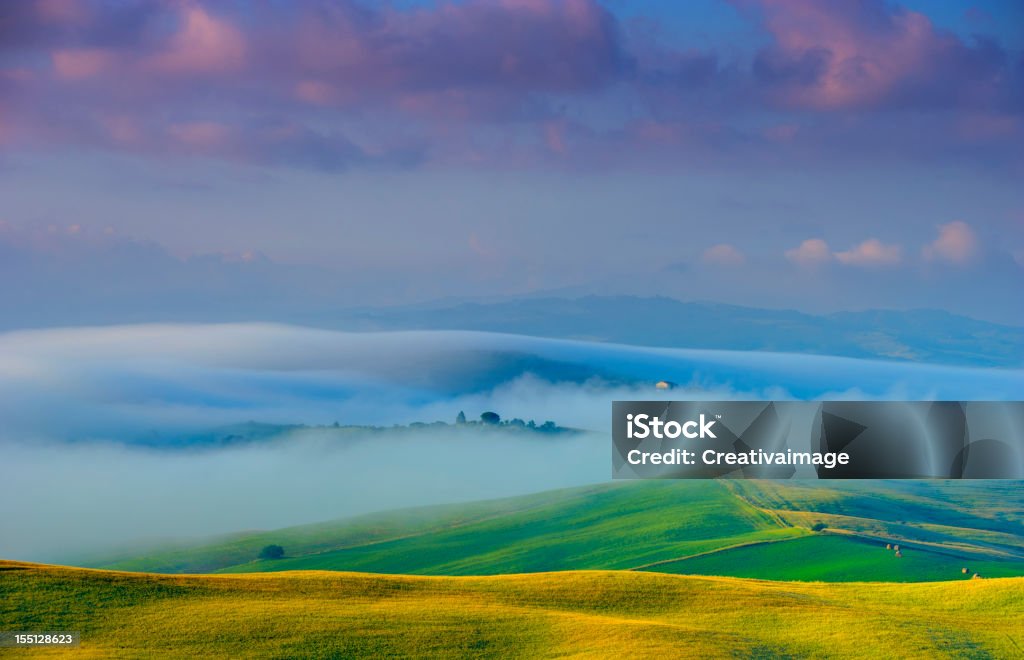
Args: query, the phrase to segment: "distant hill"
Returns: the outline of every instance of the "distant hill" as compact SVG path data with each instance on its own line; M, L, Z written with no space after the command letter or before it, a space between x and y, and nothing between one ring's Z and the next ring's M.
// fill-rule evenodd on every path
M351 329L453 329L490 331L558 338L571 338L651 346L793 352L879 358L964 365L1021 367L1024 363L1024 328L995 324L935 310L875 310L814 315L788 310L760 309L704 302L683 302L666 297L592 296L577 298L532 298L498 302L369 309L343 314L336 324Z
M592 569L624 569L757 577L766 579L924 581L965 579L977 572L987 577L1024 575L1024 496L1015 482L743 482L722 480L620 482L471 504L412 509L267 532L246 533L203 544L105 560L92 565L111 569L164 572L250 572L317 569L414 574L471 575ZM256 560L260 548L271 543L284 546L287 557L276 560ZM901 558L885 545L900 544Z
M1024 638L1023 578L971 580L960 583L902 584L871 583L839 584L778 582L631 572L574 572L465 578L306 572L221 576L175 576L92 571L0 561L0 630L64 630L81 632L81 647L64 653L85 657L235 658L244 657L705 657L890 657L894 655L1018 658Z

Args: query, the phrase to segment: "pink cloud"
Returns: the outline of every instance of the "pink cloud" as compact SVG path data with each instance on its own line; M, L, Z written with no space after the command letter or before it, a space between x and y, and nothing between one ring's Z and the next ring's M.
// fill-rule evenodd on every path
M336 94L330 85L321 81L311 80L305 80L298 82L295 86L295 95L301 100L307 103L315 105L327 105L335 98Z
M181 144L200 149L208 149L223 145L227 142L231 134L231 127L215 122L204 121L200 122L193 122L171 125L168 129L169 136Z
M702 255L702 261L709 264L724 266L736 266L744 264L746 260L745 256L734 246L730 244L717 244L706 249Z
M939 234L935 240L922 248L922 254L925 259L931 261L943 261L960 265L967 263L976 255L978 247L978 241L971 227L963 221L955 221L939 226Z
M898 265L902 258L902 249L897 245L884 244L877 239L871 238L848 250L834 253L835 258L841 263L846 265L870 267Z
M89 49L67 49L55 51L51 55L54 71L58 77L68 80L91 78L107 71L115 63L115 55L108 50L96 48Z
M190 4L181 9L179 30L171 39L166 49L150 57L146 63L148 69L171 74L222 73L238 69L245 62L246 44L243 34L228 21L214 16L198 5Z
M565 121L549 121L544 124L543 129L545 143L550 151L561 156L566 155L567 151L565 140Z
M826 109L874 107L884 103L907 103L915 93L934 103L936 94L963 95L967 89L977 94L998 83L997 74L1002 65L1001 53L987 46L970 47L951 34L938 31L924 14L874 0L859 2L821 2L817 0L750 0L744 4L758 6L775 45L759 53L757 70L763 80L771 83L779 101L787 105Z
M819 265L827 262L832 259L832 254L827 243L823 240L818 238L806 239L798 246L785 252L786 258L795 263L801 266L809 267Z
M44 21L69 24L82 24L87 22L91 14L88 4L79 0L36 0L35 5L36 12Z

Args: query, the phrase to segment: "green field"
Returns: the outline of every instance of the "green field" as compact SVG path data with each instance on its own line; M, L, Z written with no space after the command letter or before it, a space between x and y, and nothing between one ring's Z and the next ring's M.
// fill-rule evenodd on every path
M759 544L724 550L695 557L661 564L648 570L684 574L723 575L768 579L782 575L791 580L830 581L879 581L902 582L933 581L970 578L975 572L986 577L1003 577L1024 575L1021 562L997 561L965 557L964 553L937 551L924 547L902 545L900 558L883 546L859 538L825 533L791 540L784 543ZM961 572L964 567L969 569L966 575Z
M77 630L84 636L78 657L258 657L444 656L525 657L548 656L691 657L1022 657L1024 646L1024 494L1016 482L856 482L642 481L611 483L485 502L404 510L273 531L238 534L208 542L107 559L98 564L138 573L0 562L0 630ZM285 546L286 558L257 561L258 550L269 543ZM900 544L900 558L886 544Z
M771 516L735 497L727 488L716 483L695 481L606 484L474 504L416 509L238 537L220 543L99 564L104 568L165 572L190 572L328 569L417 574L486 574L598 568L619 569L739 543L802 534L801 530L781 527ZM284 546L291 558L274 561L253 561L260 548L272 542Z
M76 630L84 640L72 657L132 658L429 656L434 657L709 657L1020 657L1024 650L1024 578L917 584L769 582L736 578L680 576L639 572L571 572L479 577L428 577L309 572L208 576L180 576L124 573L0 562L0 630ZM6 650L11 657L49 657L51 651Z
M645 481L604 484L473 504L413 509L268 532L244 534L210 543L104 560L91 565L111 569L170 573L253 572L295 570L337 570L395 574L476 575L591 569L638 569L647 571L752 577L777 580L892 581L962 580L976 572L985 577L1024 576L1024 496L1016 482L805 482ZM278 560L255 560L261 546L282 544L288 556ZM901 544L902 558L884 550L886 543Z

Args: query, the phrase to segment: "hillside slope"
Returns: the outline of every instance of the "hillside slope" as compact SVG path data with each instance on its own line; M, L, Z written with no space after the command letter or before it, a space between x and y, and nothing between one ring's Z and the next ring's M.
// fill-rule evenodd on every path
M1016 657L1024 647L1024 579L976 580L958 583L895 584L873 583L834 584L770 582L729 578L686 577L634 572L574 572L465 578L396 576L317 572L224 576L175 576L122 573L0 562L0 630L76 630L84 640L75 657L344 657L398 655L442 657L532 657L582 654L593 657L751 657L755 656L930 657L949 655L980 657ZM50 655L37 649L32 657Z
M1018 484L1003 482L938 483L867 482L830 484L821 482L642 481L611 483L480 503L406 510L317 525L241 535L207 544L97 562L101 568L162 572L248 572L294 570L340 570L406 574L469 575L591 569L637 569L666 572L745 576L769 579L930 581L964 579L963 567L987 577L1024 576L1024 505ZM282 544L288 557L271 561L255 560L261 546ZM902 545L902 558L884 550L886 543Z
M799 535L804 531L781 525L776 519L733 495L723 484L710 482L640 482L604 484L472 504L421 508L354 518L337 522L241 536L215 544L100 563L103 568L165 572L252 571L302 569L358 570L384 573L437 574L482 574L599 568L624 568L735 544ZM283 545L290 557L272 562L253 562L261 546L272 543Z

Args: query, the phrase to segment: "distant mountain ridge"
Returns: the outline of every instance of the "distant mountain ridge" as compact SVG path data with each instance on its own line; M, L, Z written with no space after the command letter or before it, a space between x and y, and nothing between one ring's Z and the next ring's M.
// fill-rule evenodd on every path
M75 322L70 322L63 306L51 306L39 313L0 316L0 332L49 328L101 326L152 323L278 323L324 329L355 331L392 330L458 330L483 331L559 339L575 339L653 347L782 352L884 359L965 366L1021 368L1024 364L1024 327L996 323L931 309L843 311L819 315L787 309L767 309L701 301L683 301L662 296L604 295L571 296L562 294L480 300L449 299L390 307L346 307L324 299L313 306L246 306L242 297L226 297L211 309L199 310L163 305L135 307L128 313L90 304L75 310ZM8 307L22 310L21 301L16 300Z
M1024 328L1002 325L935 310L872 310L814 315L792 310L761 309L706 302L684 302L666 297L590 296L578 298L534 298L488 303L459 303L412 307L365 309L344 314L335 325L349 329L388 329L476 330L663 347L791 352L980 366L1017 367L1024 365Z

